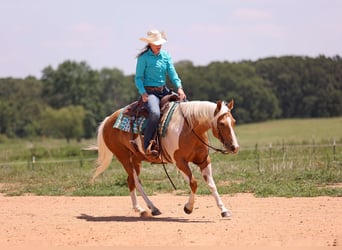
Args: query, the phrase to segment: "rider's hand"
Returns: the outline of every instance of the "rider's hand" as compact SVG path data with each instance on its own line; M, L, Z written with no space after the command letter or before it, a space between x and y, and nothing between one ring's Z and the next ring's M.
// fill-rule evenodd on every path
M182 88L180 88L182 87L178 88L177 92L180 99L182 101L186 99L186 96Z
M141 95L142 99L143 102L147 102L148 100L148 94L146 93L144 93Z

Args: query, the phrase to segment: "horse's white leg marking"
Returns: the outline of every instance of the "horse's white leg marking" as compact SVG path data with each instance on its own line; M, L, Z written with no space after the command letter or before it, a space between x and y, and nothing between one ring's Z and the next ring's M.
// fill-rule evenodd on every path
M142 213L146 211L138 204L136 193L136 190L135 189L131 192L130 193L130 194L133 206L133 210L136 212Z
M205 180L215 199L218 207L220 208L221 212L221 214L226 213L226 217L230 215L229 211L224 205L218 193L217 188L212 175L212 168L211 164L208 164L208 166L202 170L202 175Z
M143 198L145 202L149 209L151 209L152 213L152 215L159 215L160 213L158 209L154 205L148 197L143 188L140 182L135 170L133 170L133 174L136 188L139 192Z

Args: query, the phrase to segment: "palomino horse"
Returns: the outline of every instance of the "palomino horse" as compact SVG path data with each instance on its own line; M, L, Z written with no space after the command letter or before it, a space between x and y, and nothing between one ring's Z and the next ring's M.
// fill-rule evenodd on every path
M135 188L139 191L147 206L151 211L152 215L157 215L161 214L158 208L153 204L144 191L139 178L142 161L158 163L166 162L174 164L183 173L186 180L189 184L191 192L188 201L184 207L184 211L189 214L193 211L197 187L197 183L189 166L190 162L196 164L200 169L202 175L212 193L221 212L221 217L231 217L230 212L224 205L218 193L212 174L212 169L211 160L209 154L209 148L207 131L211 129L214 136L222 142L224 149L220 152L227 153L237 153L239 146L234 130L235 120L232 115L231 111L234 104L233 100L226 104L222 101L215 103L204 101L197 101L181 102L175 107L166 132L164 136L160 138L162 157L157 158L151 157L146 157L142 148L142 139L140 135L130 133L112 127L123 109L114 112L111 116L106 117L99 127L97 141L98 157L97 161L98 165L92 181L107 168L111 162L114 154L126 170L128 177L127 181L134 210L140 213L140 216L147 216L149 213L138 204ZM132 144L133 139L136 143Z

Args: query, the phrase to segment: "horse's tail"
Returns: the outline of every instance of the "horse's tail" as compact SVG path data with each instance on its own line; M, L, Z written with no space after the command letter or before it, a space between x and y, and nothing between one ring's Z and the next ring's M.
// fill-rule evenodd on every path
M105 124L109 117L106 117L102 122L98 128L97 139L97 148L98 152L97 167L95 173L92 178L91 182L94 183L96 177L106 170L107 168L110 164L114 155L112 153L106 145L103 138L103 129ZM95 147L92 148L95 149Z

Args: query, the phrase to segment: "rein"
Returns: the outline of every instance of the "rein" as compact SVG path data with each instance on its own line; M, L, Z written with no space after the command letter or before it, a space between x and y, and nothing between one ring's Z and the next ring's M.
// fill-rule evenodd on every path
M209 148L215 151L215 152L219 152L225 154L227 154L227 152L223 150L210 145L211 144L206 143L191 127L189 123L188 120L184 114L180 105L179 106L180 110L185 121L189 127L190 128L191 128L191 132L197 137L200 142Z
M169 180L171 184L174 189L174 190L178 190L177 189L170 176L168 173L168 172L165 165L164 158L166 158L166 160L169 161L167 158L169 157L165 157L165 156L164 153L164 149L162 145L161 140L160 141L160 149L161 149L160 151L161 163L163 167L165 173Z
M170 182L174 189L174 190L178 190L177 189L170 176L169 175L164 162L163 159L163 152L161 152L161 158L164 171Z

